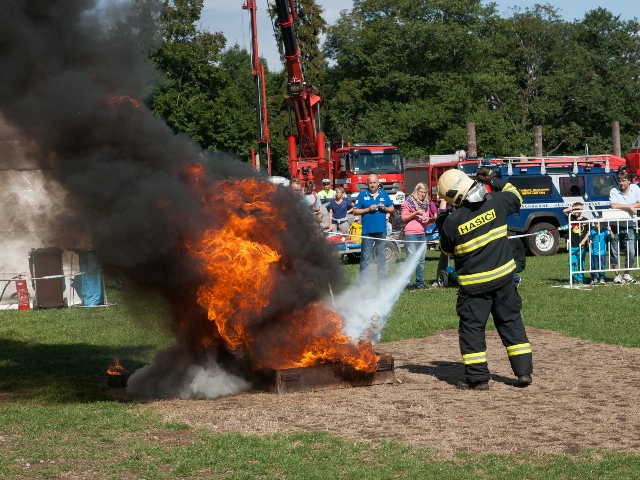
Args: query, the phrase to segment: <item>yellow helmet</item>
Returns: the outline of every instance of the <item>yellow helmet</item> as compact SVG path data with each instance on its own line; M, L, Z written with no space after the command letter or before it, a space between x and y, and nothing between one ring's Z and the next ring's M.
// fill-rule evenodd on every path
M449 203L457 207L460 206L465 199L470 189L474 184L473 180L463 172L458 169L451 169L442 174L438 182L438 194L440 198L444 199Z

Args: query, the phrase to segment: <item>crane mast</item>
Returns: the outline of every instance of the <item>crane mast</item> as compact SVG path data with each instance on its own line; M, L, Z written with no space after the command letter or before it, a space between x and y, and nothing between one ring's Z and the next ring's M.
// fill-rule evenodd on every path
M289 165L292 178L296 177L302 180L312 180L316 178L330 178L331 172L326 158L325 145L325 137L321 129L321 122L320 111L321 99L314 88L306 84L300 49L297 43L293 25L295 11L292 0L275 0L277 14L284 50L285 65L288 73L287 97L286 101L289 112ZM292 114L295 118L296 129L297 135L294 136Z
M268 114L266 102L266 86L264 76L264 66L259 58L258 51L258 41L256 15L257 6L254 0L245 0L242 8L250 11L250 19L252 46L251 48L252 64L252 74L254 78L256 110L257 138L259 161L267 170L269 176L272 172L270 145L270 140L268 126Z

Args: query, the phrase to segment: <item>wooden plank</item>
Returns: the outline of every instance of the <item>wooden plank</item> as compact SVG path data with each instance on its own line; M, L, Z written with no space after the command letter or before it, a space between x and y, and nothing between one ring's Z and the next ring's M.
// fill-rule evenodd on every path
M344 364L325 364L309 367L274 370L272 375L265 383L268 391L279 394L299 392L309 392L313 391L376 385L381 384L391 384L395 382L393 359L391 363L383 361L379 364L379 369L375 372L364 372L355 370L352 366Z

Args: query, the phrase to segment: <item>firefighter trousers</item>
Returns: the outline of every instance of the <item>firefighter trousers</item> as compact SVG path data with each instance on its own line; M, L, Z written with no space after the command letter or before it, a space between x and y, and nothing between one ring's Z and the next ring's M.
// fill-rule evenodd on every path
M506 285L488 293L471 295L459 290L456 309L460 320L459 327L459 343L464 365L467 382L487 382L490 378L486 355L485 327L490 313L492 314L496 328L506 349L513 373L518 376L531 374L533 370L531 349L522 320L521 314L522 302L513 282L509 281Z

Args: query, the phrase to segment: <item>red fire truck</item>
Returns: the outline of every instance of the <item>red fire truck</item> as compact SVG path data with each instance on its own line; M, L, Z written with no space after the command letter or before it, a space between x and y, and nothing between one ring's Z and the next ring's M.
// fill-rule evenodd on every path
M402 156L398 148L390 144L356 144L352 145L331 141L327 147L321 121L321 99L316 88L305 83L302 61L293 26L295 11L291 2L286 0L275 0L277 14L284 50L284 55L288 76L288 95L286 99L289 115L289 132L288 136L290 177L300 179L303 183L309 180L313 181L317 188L321 188L322 179L329 178L333 187L342 187L349 196L355 196L366 187L366 177L373 172L378 175L381 187L388 193L397 206L404 202L404 168Z
M430 198L435 202L437 199L437 183L440 176L450 168L459 168L468 173L474 173L476 167L481 165L485 166L490 165L500 166L509 163L509 159L467 159L463 150L454 154L446 155L433 155L416 159L405 159L405 179L404 184L406 195L410 194L418 183L422 182L427 185ZM640 176L640 134L632 146L631 151L624 159L610 155L603 155L611 159L611 164L617 168L619 164L624 163L635 173ZM560 157L565 159L569 164L573 164L575 157ZM588 158L593 162L602 156L594 155ZM518 159L510 159L512 163ZM526 161L536 161L533 158ZM555 158L556 164L559 159Z

